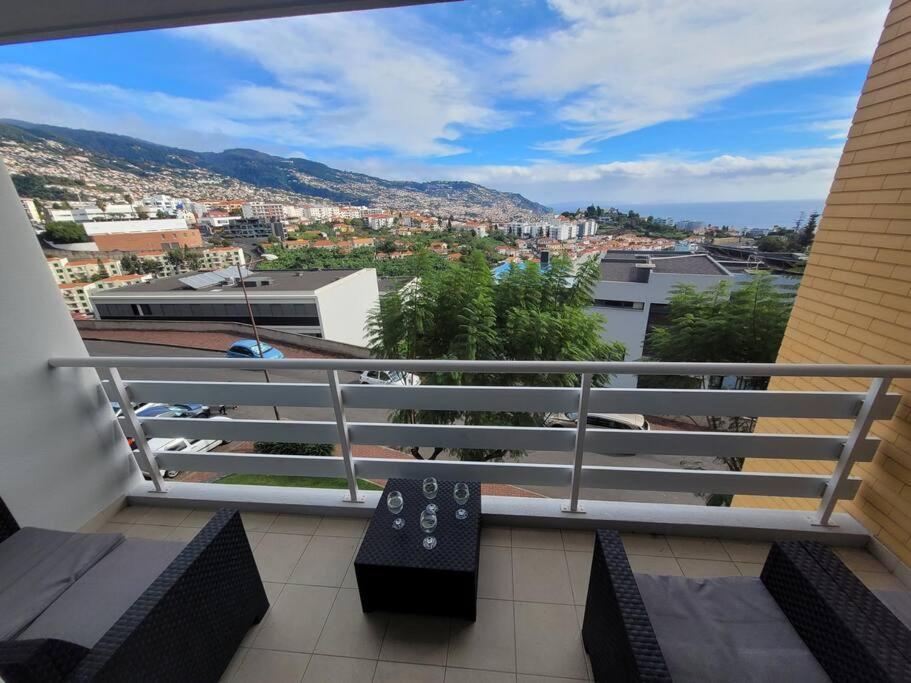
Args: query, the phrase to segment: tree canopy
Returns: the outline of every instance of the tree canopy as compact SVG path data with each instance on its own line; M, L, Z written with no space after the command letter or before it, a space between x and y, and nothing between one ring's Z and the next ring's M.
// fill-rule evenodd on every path
M462 261L442 270L434 270L426 263L419 263L419 277L401 289L384 295L368 322L370 346L374 356L385 358L490 360L554 360L587 361L623 360L626 351L621 343L602 341L603 318L586 310L592 303L592 289L599 276L597 262L587 262L573 275L568 260L555 259L548 270L542 271L536 263L527 263L525 268L512 267L497 281L481 251L473 251ZM540 425L544 415L504 412L402 410L393 414L393 421L411 423L486 425ZM575 375L531 375L459 373L422 374L422 383L434 385L499 385L570 386L579 384ZM452 449L458 459L487 461L524 455L520 450ZM415 457L423 458L417 446L410 450ZM436 458L443 449L435 449L430 459ZM597 377L595 383L604 384L607 378Z
M86 242L91 241L82 225L78 223L70 221L51 221L46 223L45 228L46 232L45 237L51 242L60 244Z

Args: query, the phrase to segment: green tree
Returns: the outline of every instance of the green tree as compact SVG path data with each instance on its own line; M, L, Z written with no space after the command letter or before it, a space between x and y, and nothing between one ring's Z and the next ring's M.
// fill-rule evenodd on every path
M333 455L334 449L333 444L325 443L303 443L281 442L268 442L258 441L254 443L254 452L258 453L282 455L306 455L329 456Z
M166 251L166 261L176 269L178 269L185 264L186 258L185 250L180 247Z
M45 236L50 242L57 243L70 243L89 242L90 240L84 228L81 224L70 221L50 221L45 224Z
M202 265L202 257L200 253L196 251L189 251L186 253L185 262L187 267L191 270L195 271L200 269Z
M472 251L464 261L441 270L433 270L431 255L424 251L416 255L416 280L398 291L385 294L367 323L372 355L383 358L493 360L622 360L626 352L622 344L602 341L603 317L586 311L592 303L592 290L599 277L598 263L588 262L573 276L568 260L556 259L545 273L533 262L522 268L512 267L499 281L494 278L482 251ZM390 419L402 423L533 426L542 424L543 415L511 412L397 410ZM498 386L578 386L578 376L557 374L535 375L457 373L433 373L420 378L425 385ZM498 449L453 449L451 453L461 460L492 461L523 456L523 451ZM418 447L410 448L413 457L425 460ZM426 459L436 459L444 449L436 448ZM607 377L596 377L597 384L606 384Z
M126 254L120 259L121 269L128 274L143 274L143 268L141 260L135 254Z
M159 276L163 273L164 267L159 261L149 258L141 259L141 267L142 273L148 273Z

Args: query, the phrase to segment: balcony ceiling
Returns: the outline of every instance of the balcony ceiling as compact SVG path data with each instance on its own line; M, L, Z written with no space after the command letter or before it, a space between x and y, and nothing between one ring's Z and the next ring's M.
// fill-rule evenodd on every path
M11 0L4 4L3 20L0 24L0 45L82 36L235 21L424 4L432 2L449 2L454 0L158 0L145 2L114 0L43 0L39 2L27 2L23 0Z

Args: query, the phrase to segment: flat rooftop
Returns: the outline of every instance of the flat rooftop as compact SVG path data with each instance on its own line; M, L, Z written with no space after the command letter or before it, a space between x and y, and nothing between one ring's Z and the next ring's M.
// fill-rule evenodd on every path
M248 293L253 294L260 292L313 292L323 287L357 272L357 269L341 269L337 270L280 270L256 271L250 276L246 278L246 282L268 278L273 282L263 287L248 285ZM186 273L174 276L158 279L145 283L104 291L104 296L127 297L148 293L191 292L202 294L213 292L240 289L232 284L218 284L194 290L181 281L196 273Z
M703 275L712 275L722 276L731 274L707 254L682 254L670 252L665 255L659 252L649 254L648 257L655 266L653 273L670 274ZM631 253L620 256L611 255L603 259L600 264L601 281L617 282L636 282L636 263L645 263L645 258L641 255Z

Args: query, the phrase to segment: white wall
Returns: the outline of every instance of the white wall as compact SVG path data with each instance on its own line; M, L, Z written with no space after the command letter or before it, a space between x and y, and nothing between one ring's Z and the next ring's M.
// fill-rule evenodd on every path
M130 220L118 221L106 221L83 224L85 231L90 236L106 234L137 233L186 230L188 227L185 219L173 218L167 219Z
M53 356L86 356L86 349L46 264L32 228L22 208L5 166L0 160L0 305L3 321L0 332L0 495L21 524L75 530L142 481L94 370L52 369L46 363Z
M365 329L368 315L378 305L379 299L378 283L375 269L363 269L342 279L320 288L316 292L322 329L323 338L358 346L367 346L367 337Z

